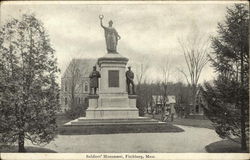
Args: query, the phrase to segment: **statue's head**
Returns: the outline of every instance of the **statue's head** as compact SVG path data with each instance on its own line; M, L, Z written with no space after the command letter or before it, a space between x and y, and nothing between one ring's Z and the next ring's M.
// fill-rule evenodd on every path
M93 66L93 70L95 71L96 70L96 66Z
M131 66L128 66L128 70L131 70Z
M109 22L109 26L112 27L113 23L113 21L111 19Z

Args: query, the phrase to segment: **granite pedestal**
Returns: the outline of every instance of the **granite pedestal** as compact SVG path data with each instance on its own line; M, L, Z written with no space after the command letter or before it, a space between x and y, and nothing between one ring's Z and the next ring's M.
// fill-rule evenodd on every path
M100 70L101 76L99 86L99 96L93 95L89 95L89 106L86 112L86 118L93 119L109 119L126 118L124 119L133 118L138 118L139 114L138 115L138 110L136 107L136 96L129 96L126 90L126 79L125 74L126 66L128 59L119 54L106 54L105 56L98 59L98 63Z

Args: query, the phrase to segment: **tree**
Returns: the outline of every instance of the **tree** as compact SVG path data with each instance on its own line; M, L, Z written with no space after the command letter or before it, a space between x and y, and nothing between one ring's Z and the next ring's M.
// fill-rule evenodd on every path
M149 68L149 67L148 63L141 63L139 68L136 72L136 78L138 85L138 86L144 82L146 82L146 77L147 79L145 72L146 74L146 72Z
M167 94L167 85L169 81L170 67L170 63L167 59L162 63L161 68L163 79L162 83L163 89L163 94L166 98Z
M208 52L209 44L206 39L203 38L203 36L194 33L192 37L188 37L186 41L182 40L179 39L179 43L182 49L182 51L184 55L185 61L188 69L188 73L187 73L182 69L178 69L185 77L188 84L191 88L192 94L192 104L194 104L195 96L197 90L197 86L199 81L200 76L205 65L207 64L208 60Z
M162 104L163 104L162 109L162 120L164 116L164 111L163 111L165 108L167 104L168 99L167 98L168 94L167 92L169 79L170 69L170 63L168 59L166 57L165 59L162 63L160 67L162 73L163 79L161 84L162 86L163 91L161 95L162 95L163 99L161 100L163 101Z
M53 140L56 134L55 132L57 127L55 115L59 108L59 87L56 81L57 76L55 75L59 72L54 54L55 50L51 47L49 38L41 22L32 15L28 15L24 14L20 20L16 19L12 19L0 28L0 58L1 56L0 65L0 93L1 97L0 102L0 122L0 143L12 144L18 141L19 152L25 152L24 144L26 139L31 141L34 144L41 144L48 143Z
M148 104L150 99L146 98L147 96L148 98L148 94L145 90L146 88L142 85L146 84L146 76L145 74L149 67L148 63L147 63L144 58L142 62L140 65L139 69L137 68L135 76L137 81L136 90L137 96L138 94L137 101L137 106L139 110L139 116L144 116L145 108L146 108Z
M88 77L93 66L91 65L95 65L96 61L95 59L78 59L72 58L72 59L66 69L62 79L62 87L67 89L61 92L63 96L66 96L67 100L67 105L68 107L66 111L66 116L72 119L78 118L80 116L84 116L86 110L88 106L88 100L86 96L84 99L83 92L85 95L85 92L89 90L89 86L84 82L88 82L89 78L90 77Z
M77 84L79 84L80 79L81 75L80 72L79 65L76 60L77 59L73 59L71 62L71 65L69 71L70 69L70 78L69 82L70 86L71 100L70 99L71 103L71 106L75 106L77 100L76 99L75 95Z
M236 4L232 7L227 9L226 19L224 23L218 23L218 36L212 38L212 47L214 51L210 56L210 59L214 68L218 74L218 76L213 85L206 83L205 89L204 93L208 103L207 115L214 123L216 131L222 138L228 138L232 139L236 136L241 138L241 148L246 151L247 147L247 141L249 141L249 92L249 46L248 42L249 29L248 31L249 23L249 13L248 6L244 4Z
M72 59L71 63L69 65L67 72L69 75L69 76L67 80L67 84L65 85L69 85L70 92L69 103L69 110L67 110L66 115L73 119L78 117L82 114L83 110L83 107L78 105L77 104L77 98L76 93L80 86L81 75L80 73L79 64L76 59Z

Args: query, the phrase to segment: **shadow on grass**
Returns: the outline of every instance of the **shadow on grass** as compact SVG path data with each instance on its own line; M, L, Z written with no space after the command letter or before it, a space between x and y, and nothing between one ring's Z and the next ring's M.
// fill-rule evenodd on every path
M235 142L231 140L220 140L222 141L218 141L210 144L205 147L206 151L210 153L247 153L241 150L241 146L240 143Z
M57 152L46 148L36 147L31 146L27 146L25 147L26 153L57 153ZM1 145L0 148L0 153L18 153L18 146L17 146Z
M68 126L64 126L59 128L59 134L64 135L81 135L100 134L109 134L128 133L154 133L173 132L183 132L184 130L178 127L171 124L146 124L138 125L132 124L134 125L128 124L124 125L118 124L113 124L115 125L111 125L83 126L73 126L75 125Z
M57 115L56 116L56 122L59 128L60 127L64 125L64 124L72 120L74 120L69 118L64 114L59 114Z

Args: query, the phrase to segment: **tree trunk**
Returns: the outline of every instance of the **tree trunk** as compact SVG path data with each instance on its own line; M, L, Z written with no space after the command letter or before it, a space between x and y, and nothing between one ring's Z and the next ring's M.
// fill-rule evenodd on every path
M24 147L24 132L20 132L19 134L18 143L18 152L26 152L25 148Z
M244 52L243 54L243 47L241 42L240 44L241 49L240 54L240 66L241 70L240 74L241 72L240 78L241 76L240 91L241 91L240 98L241 103L239 104L241 104L240 109L241 107L241 148L243 151L247 151L246 136L245 130L246 128L245 121L246 123L245 114L244 97L244 91L243 87L244 81L244 63L243 58L244 60L243 56ZM242 25L240 30L241 34L242 36Z
M243 87L244 79L243 66L244 68L243 63L243 54L241 50L241 80L240 91L241 89L240 99L241 103L239 104L241 104L240 109L241 107L241 149L244 151L248 150L247 149L246 141L246 137L245 128L246 128L245 121L246 123L245 117L245 113L244 98L244 94Z

